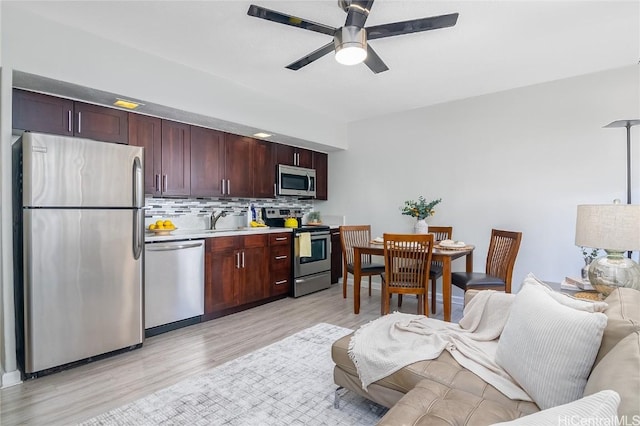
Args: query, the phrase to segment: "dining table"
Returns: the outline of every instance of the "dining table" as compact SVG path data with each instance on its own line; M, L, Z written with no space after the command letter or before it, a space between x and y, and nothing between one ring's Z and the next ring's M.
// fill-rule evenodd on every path
M473 253L475 246L471 245L467 245L461 248L449 249L441 248L435 244L432 253L432 261L442 262L443 267L442 278L443 310L443 317L444 321L451 322L451 298L452 294L451 273L451 265L453 260L463 257L466 259L466 272L473 272ZM353 246L354 254L354 313L359 315L360 307L360 293L361 271L362 255L384 256L384 245L380 243L370 242L366 244Z

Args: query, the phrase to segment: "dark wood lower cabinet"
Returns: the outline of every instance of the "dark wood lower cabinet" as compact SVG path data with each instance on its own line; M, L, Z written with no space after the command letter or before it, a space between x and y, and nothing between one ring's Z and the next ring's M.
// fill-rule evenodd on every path
M205 306L204 321L256 306L287 295L291 278L291 233L268 234L208 238L205 243ZM274 276L279 281L286 280L286 285L275 285L273 281ZM275 270L277 275L272 274Z
M292 233L277 233L275 234L270 234L270 252L271 256L270 263L271 270L270 285L270 296L286 295L290 294L293 274L292 271Z
M334 284L342 277L343 269L342 248L340 238L340 234L339 229L331 229L331 283Z
M261 235L244 236L244 247L240 254L240 271L238 284L240 296L240 304L245 304L265 299L269 296L269 257L268 234L259 234Z

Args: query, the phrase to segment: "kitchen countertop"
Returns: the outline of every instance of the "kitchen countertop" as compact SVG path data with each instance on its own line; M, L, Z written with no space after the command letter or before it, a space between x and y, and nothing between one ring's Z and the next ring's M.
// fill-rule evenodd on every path
M145 242L156 242L197 239L232 236L257 234L268 233L273 233L292 232L292 228L269 227L271 228L252 228L232 229L210 230L182 230L178 229L174 231L169 235L158 236L145 230Z

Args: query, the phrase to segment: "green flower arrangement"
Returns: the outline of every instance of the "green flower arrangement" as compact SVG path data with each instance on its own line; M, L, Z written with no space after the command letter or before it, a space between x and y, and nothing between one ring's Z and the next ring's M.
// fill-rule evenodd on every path
M419 196L417 201L411 200L405 201L403 207L401 207L402 214L414 217L421 220L434 215L435 213L434 207L442 201L442 199L438 199L427 202L423 196Z
M591 249L590 253L585 247L581 246L582 254L586 265L588 265L597 257L599 253L599 249L595 248Z

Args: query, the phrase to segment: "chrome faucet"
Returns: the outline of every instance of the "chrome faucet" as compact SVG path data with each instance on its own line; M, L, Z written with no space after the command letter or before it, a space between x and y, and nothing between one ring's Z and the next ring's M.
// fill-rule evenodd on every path
M216 229L216 224L220 217L226 217L226 212L227 211L223 210L222 211L216 214L215 211L211 211L210 222L210 227L211 231Z

